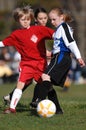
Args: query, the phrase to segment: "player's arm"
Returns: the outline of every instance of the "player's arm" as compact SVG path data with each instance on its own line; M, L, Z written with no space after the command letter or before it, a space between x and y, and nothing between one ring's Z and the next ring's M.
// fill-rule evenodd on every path
M82 57L81 56L81 55L77 45L76 42L73 37L73 33L72 30L69 29L67 24L65 24L61 27L62 33L61 31L62 37L63 39L65 44L75 56L77 59Z
M77 59L82 57L81 56L81 55L77 45L75 41L71 43L68 47L75 56Z
M62 30L63 36L63 37L65 44L75 56L78 61L82 67L83 66L85 65L85 64L82 58L81 59L81 54L75 40L74 40L73 36L73 32L69 29L67 25L66 24L64 28L63 26L63 32Z
M15 31L13 32L8 36L1 41L0 42L0 47L9 46L15 46L16 41L17 43L16 32L18 31Z
M79 63L82 67L85 66L85 62L84 61L81 57L81 55L77 45L76 42L74 42L70 44L69 48L71 51L75 56Z

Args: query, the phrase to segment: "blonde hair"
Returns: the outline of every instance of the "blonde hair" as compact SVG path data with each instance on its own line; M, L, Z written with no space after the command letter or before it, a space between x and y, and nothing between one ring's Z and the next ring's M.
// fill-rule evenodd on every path
M63 15L63 20L66 22L71 22L73 20L70 14L71 13L66 10L61 9L61 8L58 7L56 8L51 9L50 13L53 12L53 13L57 13L57 15L61 16L59 15Z
M24 15L26 15L27 19L28 18L34 19L34 13L32 8L30 7L32 6L23 6L25 7L17 8L13 11L13 16L16 22L17 21L18 22L20 18Z

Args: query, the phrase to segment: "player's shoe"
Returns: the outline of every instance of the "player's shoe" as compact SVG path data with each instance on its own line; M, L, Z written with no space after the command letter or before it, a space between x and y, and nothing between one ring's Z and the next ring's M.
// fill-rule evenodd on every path
M11 108L8 108L4 110L4 114L8 114L12 113L15 114L16 112L16 110Z
M37 105L36 106L35 102L31 102L30 105L31 110L32 109L36 109Z
M8 93L8 95L3 97L4 103L5 105L9 105L10 103L10 95Z
M37 98L36 101L30 103L30 108L35 109L36 109L38 104L41 100Z
M56 113L54 114L63 114L62 108L61 110L56 110Z

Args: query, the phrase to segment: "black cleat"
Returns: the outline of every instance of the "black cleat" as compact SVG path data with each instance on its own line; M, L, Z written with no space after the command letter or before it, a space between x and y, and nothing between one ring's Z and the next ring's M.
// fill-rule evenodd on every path
M61 110L56 110L56 114L63 114L63 111Z
M30 103L30 107L34 109L36 109L38 104L41 100L40 99L36 99L36 101Z

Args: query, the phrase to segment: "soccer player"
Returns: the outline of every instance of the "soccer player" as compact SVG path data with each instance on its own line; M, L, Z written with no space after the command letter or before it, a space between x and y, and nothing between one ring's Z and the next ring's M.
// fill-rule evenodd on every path
M47 27L41 26L30 26L29 24L28 29L20 29L13 31L10 35L0 42L0 47L8 46L12 46L16 48L16 50L20 53L21 57L20 65L19 70L20 70L19 75L19 76L16 89L14 90L10 105L10 108L7 109L3 112L6 113L14 113L16 112L16 108L17 104L19 101L22 95L22 89L23 89L25 85L29 84L32 80L33 79L38 82L41 82L41 76L44 71L46 67L47 62L46 61L46 51L44 41L47 39L52 39L52 36L54 32L53 30ZM14 18L16 18L16 21L21 21L22 25L23 23L26 28L27 21L28 21L30 25L32 18L33 20L33 11L31 8L28 13L27 9L22 10L24 11L20 11L19 15L15 15L18 16Z
M26 19L24 19L24 15L26 14L21 15L22 12L23 14L23 10L27 10L27 13L29 13L29 6L27 6L20 8L16 8L13 12L13 16L16 22L17 20L19 24L20 24L20 28L22 29L25 28L23 29L28 29L30 24L28 19L26 24L24 24L24 23ZM48 16L47 12L44 8L40 7L38 8L34 11L35 13L34 12L35 21L35 25L39 25L46 26L48 20ZM12 95L14 91L13 89L13 91L8 94L8 95L3 97L6 105L9 104L12 97ZM50 57L51 57L51 52L47 50L46 53L47 58ZM21 90L24 91L25 91L27 87L28 87L30 83L26 85L25 85L23 89ZM32 101L36 99L35 95L36 97L36 94L35 94L32 100ZM20 17L20 20L15 19L17 18L15 17ZM45 44L45 43L45 40L41 41L44 42L44 43L41 44ZM36 86L37 88L37 85Z
M60 8L53 8L49 13L49 17L51 21L52 25L54 25L56 28L56 32L55 30L54 36L53 53L53 58L52 58L50 63L45 72L45 73L42 74L42 78L43 82L40 84L39 89L39 93L38 98L35 103L35 105L37 101L37 105L39 101L45 99L49 92L52 91L52 84L63 87L64 85L65 80L67 76L69 70L71 66L71 55L69 54L73 53L75 56L81 67L85 66L85 63L81 56L80 52L77 46L76 42L73 37L73 31L69 25L68 24L71 20L71 16L63 10ZM54 97L53 101L55 104L57 108L57 114L59 113L63 113L62 109L58 109L58 105Z

